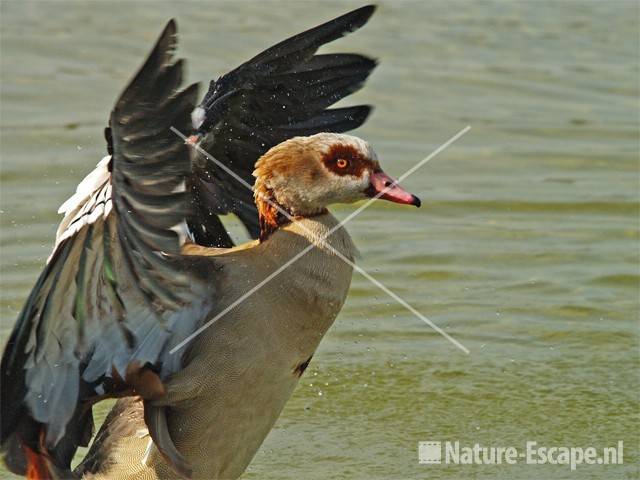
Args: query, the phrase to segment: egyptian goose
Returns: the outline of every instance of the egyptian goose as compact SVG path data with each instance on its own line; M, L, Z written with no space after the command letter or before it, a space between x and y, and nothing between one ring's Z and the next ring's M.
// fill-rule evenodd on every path
M376 154L364 140L341 133L363 124L371 107L326 108L359 88L375 66L374 60L355 54L315 55L318 47L364 25L375 9L369 5L279 43L212 83L202 102L195 108L196 84L181 90L182 62L171 59L176 42L176 24L170 21L144 65L116 102L106 132L109 153L80 184L76 192L59 210L65 215L58 230L54 250L20 314L2 357L2 446L7 467L30 478L82 477L87 478L238 478L246 468L282 410L322 338L341 309L351 281L352 269L339 255L353 260L356 250L348 234L326 208L333 203L348 203L376 196L399 203L419 205L419 199L405 191L382 171ZM120 400L103 425L85 460L72 475L69 464L78 446L88 444L93 431L92 405L106 397L136 396ZM218 215L236 213L256 240L235 248ZM255 175L254 194L219 165L227 166L248 183ZM285 263L312 245L302 258L283 269ZM204 329L200 328L222 312L220 318ZM186 143L175 132L189 136Z

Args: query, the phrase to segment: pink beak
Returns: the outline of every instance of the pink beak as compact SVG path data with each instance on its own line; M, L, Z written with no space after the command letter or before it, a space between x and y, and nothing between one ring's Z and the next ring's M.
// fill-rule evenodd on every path
M398 185L394 179L382 171L372 173L370 182L372 183L366 192L369 197L376 197L393 202L401 204L415 205L416 207L420 207L421 203L420 199L414 195L411 194ZM382 191L386 192L381 195L379 195Z

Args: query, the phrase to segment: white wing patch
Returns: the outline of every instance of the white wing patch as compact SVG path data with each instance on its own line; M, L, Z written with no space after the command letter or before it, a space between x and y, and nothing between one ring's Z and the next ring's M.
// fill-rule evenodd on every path
M85 177L76 188L76 192L59 207L58 213L65 215L57 230L55 244L52 253L47 260L48 263L60 244L66 239L73 236L86 225L94 223L100 219L104 219L111 213L113 205L111 196L112 190L110 179L109 164L112 156L107 155L97 164L96 168ZM184 221L170 228L179 235L179 243L183 246L187 241L194 242L193 236ZM185 182L181 182L172 192L182 192L186 190Z
M77 187L76 192L59 207L58 212L65 215L58 228L56 235L56 239L52 254L64 240L74 235L86 225L96 222L99 218L106 218L112 210L110 175L108 168L111 156L107 155L97 164L96 168L85 177ZM51 259L51 255L47 261Z

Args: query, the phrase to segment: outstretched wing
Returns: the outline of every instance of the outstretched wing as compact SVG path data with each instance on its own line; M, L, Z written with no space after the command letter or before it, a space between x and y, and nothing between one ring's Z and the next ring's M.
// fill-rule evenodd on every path
M358 54L315 54L319 47L358 29L366 23L375 10L375 6L365 6L281 42L271 47L229 73L210 83L209 89L200 105L193 113L194 126L203 138L201 147L236 173L249 184L253 185L252 171L256 160L270 148L294 136L310 135L321 132L343 132L357 128L365 121L371 110L370 106L363 105L344 108L327 109L332 105L360 88L377 64L374 60ZM225 247L234 245L217 216L232 213L237 215L255 239L259 234L258 218L252 194L248 189L201 154L195 161L191 188L195 210L189 221L189 228L197 243L207 246Z
M2 387L1 408L3 445L27 417L45 430L47 446L53 449L68 429L77 428L68 422L85 396L107 393L118 382L128 382L146 365L156 366L174 332L174 322L197 301L198 278L180 268L170 255L180 252L179 230L190 210L186 186L191 170L190 151L169 128L190 129L190 112L196 104L197 84L179 91L182 80L182 61L172 61L176 40L176 23L170 21L145 63L118 100L111 114L107 132L111 152L79 186L77 192L60 208L65 215L58 232L54 250L22 310L2 357L1 372Z

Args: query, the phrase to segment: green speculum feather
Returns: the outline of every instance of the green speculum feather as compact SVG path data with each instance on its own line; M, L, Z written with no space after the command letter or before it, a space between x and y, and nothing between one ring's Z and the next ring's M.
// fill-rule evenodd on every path
M85 290L87 269L87 253L90 248L91 241L93 237L93 226L89 225L87 230L81 255L78 264L78 271L76 277L76 291L73 315L78 323L79 335L80 340L82 341L84 334L84 330L87 316Z
M114 289L117 285L117 282L111 259L111 247L110 230L109 225L107 220L104 225L103 242L104 252L103 269L105 277Z

